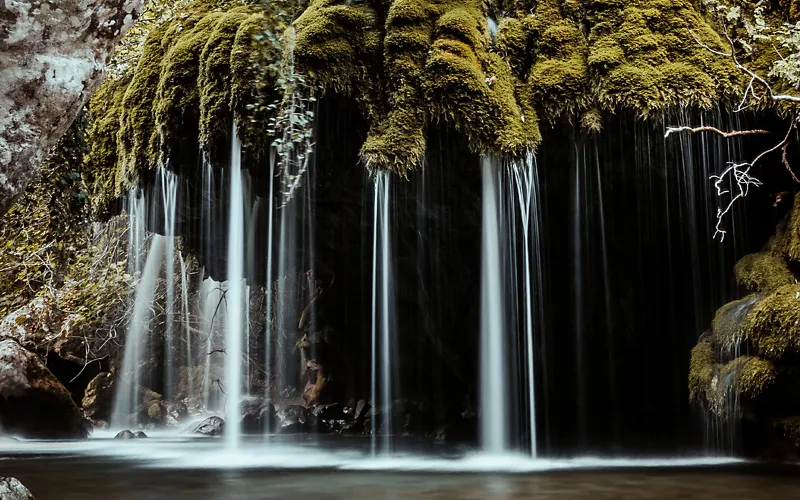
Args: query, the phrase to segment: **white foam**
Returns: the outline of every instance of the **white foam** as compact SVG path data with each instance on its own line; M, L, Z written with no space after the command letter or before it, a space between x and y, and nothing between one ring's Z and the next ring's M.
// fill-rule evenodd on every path
M161 469L329 469L355 471L400 471L441 473L526 473L576 469L632 468L660 468L712 466L743 463L741 459L712 457L663 458L619 458L585 457L562 459L535 459L519 454L490 455L486 454L471 454L450 458L411 453L385 457L373 457L358 449L330 449L316 444L311 454L308 446L276 442L264 443L245 443L237 452L225 448L222 439L174 437L164 437L144 439L118 440L98 438L81 441L40 441L22 440L14 442L0 442L0 459L10 456L29 455L75 455L133 462L142 467Z

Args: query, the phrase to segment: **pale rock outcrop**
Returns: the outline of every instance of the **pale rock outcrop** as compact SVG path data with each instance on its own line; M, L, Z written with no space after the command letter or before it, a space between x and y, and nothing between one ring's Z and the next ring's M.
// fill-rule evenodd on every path
M38 173L40 164L49 151L66 131L85 103L102 81L109 55L116 41L132 26L142 6L142 0L0 0L0 214L6 213L15 198Z

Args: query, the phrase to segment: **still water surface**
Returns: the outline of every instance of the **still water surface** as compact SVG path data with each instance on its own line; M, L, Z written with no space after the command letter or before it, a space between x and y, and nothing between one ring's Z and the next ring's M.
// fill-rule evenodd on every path
M591 459L530 461L522 457L450 456L436 459L410 453L379 460L365 455L358 447L332 450L318 443L272 443L252 445L235 454L226 453L220 443L212 440L179 440L115 441L108 439L93 439L80 443L21 442L0 444L0 476L18 477L39 500L58 500L309 499L330 500L371 499L504 500L527 499L569 499L580 500L643 499L800 500L800 468L709 459L661 460L615 460Z

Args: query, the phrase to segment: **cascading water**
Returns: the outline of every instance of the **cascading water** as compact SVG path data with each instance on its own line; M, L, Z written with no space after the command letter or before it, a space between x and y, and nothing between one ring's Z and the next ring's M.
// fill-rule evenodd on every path
M133 276L138 276L142 270L142 258L146 236L146 227L147 205L144 192L138 188L133 188L129 191L128 200L129 232L128 249L128 272Z
M187 385L186 390L186 398L193 398L195 395L194 390L193 359L191 325L189 297L189 289L188 276L183 253L178 252L181 274L182 321L183 321L186 350L186 362L185 369Z
M536 192L537 188L535 159L531 151L523 158L509 163L510 176L513 186L508 187L513 190L511 198L515 199L519 213L523 234L522 248L524 291L523 303L525 326L526 370L528 394L528 428L531 456L536 457L537 451L535 377L534 330L534 299L532 287L533 283L532 278L536 278L536 283L541 286L540 262L538 258L534 260L537 266L537 273L533 277L531 271L531 262L533 257L538 257L538 233L531 235L531 222L534 223L533 231L538 231L538 212ZM530 249L534 242L534 250ZM536 299L542 298L540 293Z
M502 282L503 268L501 257L500 207L497 181L502 167L501 163L497 158L483 157L481 164L483 184L481 291L480 412L480 440L482 449L487 453L500 454L508 451L509 444L508 403L507 387L504 364L504 344L508 341L503 321L504 303Z
M240 404L242 397L242 338L244 334L245 326L244 237L244 204L241 165L242 148L234 120L232 135L232 145L230 177L230 209L227 266L228 287L226 299L227 309L225 336L225 373L226 397L226 412L227 418L225 432L226 446L230 449L237 449L241 440L241 425L239 419Z
M273 274L273 226L275 201L274 190L274 184L276 160L276 152L271 148L269 164L270 165L268 211L267 250L266 274L265 327L265 371L266 375L265 388L265 400L268 405L272 403L272 383L271 376L273 363L272 358L273 308L272 292ZM269 417L265 421L265 434L271 431Z
M122 368L118 373L114 407L113 426L122 427L129 423L128 417L135 412L138 407L140 384L140 368L146 358L147 335L153 315L151 307L157 290L159 273L164 256L164 252L167 238L160 235L153 235L145 266L137 290L133 311L127 333Z
M224 364L224 356L221 351L223 347L217 332L221 330L221 325L224 325L226 316L223 297L224 291L222 284L208 277L201 284L199 293L201 316L201 326L206 337L204 378L203 379L203 407L208 411L220 410L223 395L220 389L220 375L217 370Z
M378 433L381 431L380 452L385 455L391 452L391 435L393 431L392 410L391 406L392 398L393 369L392 356L394 309L392 258L390 231L390 172L380 171L375 174L374 197L373 269L372 298L371 396L373 404L379 408L381 420L379 429L377 414L371 418L371 447L373 455L378 453Z
M165 368L164 397L168 400L172 399L175 386L175 377L176 371L174 338L175 338L174 326L175 292L175 226L178 180L177 175L164 168L159 168L159 179L161 187L164 221L164 233L167 238L165 255L166 265L166 322L164 338L164 358Z

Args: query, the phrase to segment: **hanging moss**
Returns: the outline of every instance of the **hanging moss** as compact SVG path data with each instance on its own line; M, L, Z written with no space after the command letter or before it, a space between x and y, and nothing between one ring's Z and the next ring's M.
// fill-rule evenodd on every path
M729 59L713 54L695 41L694 36L706 45L722 50L725 46L720 37L695 9L690 0L636 0L629 2L614 0L595 0L584 2L587 20L590 24L588 65L598 89L597 99L601 105L610 110L621 107L634 109L645 115L674 106L693 106L708 108L716 102L740 92L740 74Z
M116 179L113 168L117 163L117 143L122 113L122 103L129 84L131 80L130 76L124 76L118 79L109 79L105 81L94 95L89 104L89 112L88 116L90 124L87 141L91 148L85 159L86 163L85 178L90 191L93 211L96 216L105 215L108 205L116 196L117 190Z
M200 70L200 57L206 43L214 32L218 23L224 18L225 14L221 12L212 12L202 16L193 27L178 36L164 57L154 110L159 141L167 158L175 163L178 153L191 155L198 150L197 139L200 134L200 89L198 85ZM154 150L158 150L157 145L152 145Z
M276 86L277 72L264 62L280 60L280 55L274 45L263 42L264 27L269 25L267 15L259 11L247 17L240 25L233 43L230 54L230 106L237 119L238 129L244 148L258 157L264 157L270 143L266 132L269 113L264 104L278 101L281 97Z
M587 60L589 48L586 37L579 27L577 19L566 17L560 3L554 0L540 1L534 14L526 19L534 45L535 62L532 67L529 80L532 97L536 106L549 120L567 114L576 114L590 105L591 99L589 73Z
M697 401L705 400L707 394L710 390L715 374L715 358L711 338L704 338L692 349L691 354L688 385L690 393L690 400Z
M745 256L737 262L734 271L736 278L738 284L754 291L758 291L765 292L773 290L781 286L795 283L796 280L783 259L777 256L767 253L760 253L750 254Z
M231 94L231 53L235 39L241 25L251 14L246 8L239 8L221 15L218 21L206 36L206 41L200 56L199 78L197 84L200 91L200 106L199 139L200 145L214 164L221 164L228 148L216 148L224 143L220 138L230 137L232 123ZM248 60L250 53L237 55Z
M368 109L376 103L369 96L377 98L374 88L379 80L379 64L382 48L377 13L369 3L343 5L336 0L312 0L307 8L295 22L295 39L294 54L299 70L308 75L312 83L322 88L357 97Z
M156 98L162 63L165 52L174 36L166 37L167 33L173 36L175 31L166 23L152 30L146 40L134 74L121 103L120 126L117 138L118 151L117 155L118 163L115 179L115 192L118 196L130 185L138 181L138 172L154 169L156 159L151 150L151 146L155 132L155 123L152 105Z
M777 359L789 351L796 351L800 345L800 285L795 284L781 286L757 304L756 304L748 315L744 325L744 333L754 346L760 355L772 359Z

